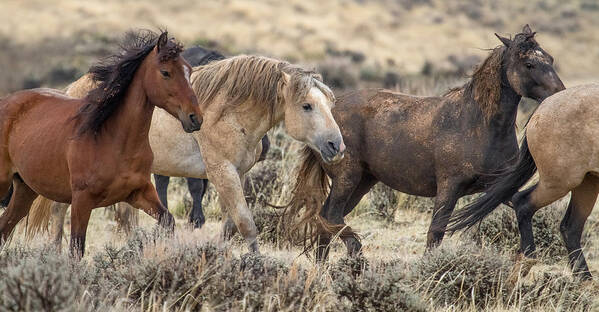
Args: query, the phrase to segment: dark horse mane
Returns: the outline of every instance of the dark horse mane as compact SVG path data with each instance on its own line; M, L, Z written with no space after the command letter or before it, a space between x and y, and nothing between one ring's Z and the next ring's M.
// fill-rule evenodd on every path
M469 82L460 87L451 89L442 96L454 99L462 98L466 101L473 101L479 106L482 116L487 123L491 120L492 116L498 112L500 108L500 99L502 83L502 69L507 48L503 45L490 49L491 53L480 65L476 67ZM536 33L532 32L528 33L522 33L515 34L514 43L517 48L516 52L522 55L539 48L538 44L534 38Z
M77 113L75 117L81 121L78 130L79 135L90 132L96 135L100 134L103 125L113 114L122 103L136 72L146 57L158 43L159 38L167 35L166 31L159 35L149 30L136 31L128 32L125 36L119 52L100 61L89 69L90 76L97 86L88 93L84 100L84 104ZM183 49L181 44L168 39L158 56L162 62L177 58Z
M465 101L473 101L479 105L484 120L488 122L495 113L499 110L500 104L500 97L502 78L502 66L505 46L499 46L491 50L491 54L475 69L469 81L461 87L453 88L446 92L443 96L450 98L456 98L463 97Z

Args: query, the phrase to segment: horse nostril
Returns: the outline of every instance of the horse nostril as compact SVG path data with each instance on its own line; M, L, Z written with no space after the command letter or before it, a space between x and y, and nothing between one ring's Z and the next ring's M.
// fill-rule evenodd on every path
M334 153L337 153L339 151L338 147L336 143L332 141L328 141L328 144L330 148L331 148Z
M192 123L197 125L198 123L198 121L195 114L191 114L189 115L189 119L190 119Z

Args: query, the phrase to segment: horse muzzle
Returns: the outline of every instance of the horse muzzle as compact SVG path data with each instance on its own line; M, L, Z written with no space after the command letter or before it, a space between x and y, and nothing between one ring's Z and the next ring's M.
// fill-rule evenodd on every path
M196 114L189 114L185 121L181 120L182 126L185 132L190 133L200 130L203 121L200 117L200 119L197 118Z
M324 161L328 164L332 164L337 163L344 158L344 152L346 148L345 144L344 144L343 140L328 140L324 145L323 143L320 149L320 153Z

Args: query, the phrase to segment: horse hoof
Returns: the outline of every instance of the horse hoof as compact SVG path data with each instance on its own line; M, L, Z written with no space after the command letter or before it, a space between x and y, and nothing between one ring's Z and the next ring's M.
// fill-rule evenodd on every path
M200 229L205 223L205 221L201 220L191 220L189 221L192 225L194 230L195 229Z
M259 255L260 253L258 246L258 244L256 240L255 240L249 244L248 247L250 253L257 254Z
M348 255L355 258L363 256L362 255L362 247L361 243L354 239L348 243L347 250L348 248Z
M574 277L578 279L582 282L588 282L593 280L592 275L588 270L580 270L582 271L574 272L573 273Z

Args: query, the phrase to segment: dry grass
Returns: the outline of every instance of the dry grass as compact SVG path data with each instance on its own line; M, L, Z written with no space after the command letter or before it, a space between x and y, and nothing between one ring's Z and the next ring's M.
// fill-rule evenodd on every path
M491 215L477 235L460 235L448 238L440 249L424 254L426 232L430 219L430 200L406 195L379 186L364 199L347 219L348 223L360 233L364 247L362 259L345 259L345 247L338 241L333 242L329 265L318 265L295 249L289 249L278 240L275 217L265 211L276 212L263 203L283 204L288 200L296 154L301 146L287 137L279 126L270 133L273 146L268 160L249 172L255 184L248 185L248 196L257 191L260 199L250 201L257 222L261 227L261 256L246 256L247 249L240 236L226 243L219 240L221 220L215 193L208 194L205 204L208 221L202 229L191 230L184 217L178 218L175 237L165 238L153 233L155 221L142 213L140 223L143 230L128 238L115 232L116 225L111 214L97 208L93 213L87 239L87 253L81 264L73 263L66 255L66 246L60 256L47 247L44 238L28 243L21 232L15 233L12 244L0 253L0 290L19 286L22 291L21 297L0 291L0 304L14 304L24 297L31 310L38 310L43 302L51 302L56 309L116 310L121 311L148 310L207 311L335 311L340 309L355 311L394 311L398 309L413 311L444 310L476 310L501 311L534 310L548 311L561 310L589 311L598 307L596 282L580 284L572 278L557 230L560 212L553 213L547 209L563 210L563 202L547 208L536 217L535 232L540 247L547 248L526 278L519 275L515 254L517 235L508 211L498 211ZM591 268L595 273L599 267L599 247L596 233L597 217L596 211L591 217L585 233L585 250ZM171 204L180 204L186 194L184 184L172 183ZM272 171L279 173L273 183L262 184L261 175Z

